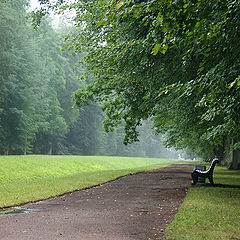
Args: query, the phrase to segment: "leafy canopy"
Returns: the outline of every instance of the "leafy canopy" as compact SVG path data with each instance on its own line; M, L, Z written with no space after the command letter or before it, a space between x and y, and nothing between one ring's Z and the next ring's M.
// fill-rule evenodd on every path
M125 126L125 143L131 143L138 139L137 127L141 125L141 121L149 118L153 120L155 131L166 134L168 145L203 153L207 156L211 155L215 149L223 144L223 139L228 138L234 139L233 147L239 148L240 78L239 68L240 56L239 44L240 34L240 14L239 1L235 1L181 0L166 0L162 1L154 0L124 0L98 1L80 0L72 4L62 1L58 1L55 7L61 12L68 8L74 8L76 12L75 24L78 29L79 34L73 37L69 47L85 54L84 60L89 72L95 78L90 84L78 90L75 94L76 107L81 107L92 101L100 103L103 110L106 114L105 125L106 130L111 130L117 125L124 122Z

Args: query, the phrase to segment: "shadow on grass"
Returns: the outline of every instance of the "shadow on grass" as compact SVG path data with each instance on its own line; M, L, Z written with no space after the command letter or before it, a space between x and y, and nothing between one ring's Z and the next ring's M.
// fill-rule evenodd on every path
M236 185L224 184L214 184L213 187L227 188L239 188L240 190L240 185ZM209 185L211 186L210 183Z
M226 188L233 188L240 189L240 185L236 185L224 184L217 184L211 185L210 183L207 183L203 184L199 184L191 186L193 187L211 187Z
M217 169L216 174L219 175L227 175L225 176L234 175L232 174L236 175L240 175L240 170L236 170L222 169Z

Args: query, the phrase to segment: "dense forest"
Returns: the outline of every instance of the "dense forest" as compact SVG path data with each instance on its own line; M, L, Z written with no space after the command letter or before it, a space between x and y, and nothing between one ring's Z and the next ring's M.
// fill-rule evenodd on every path
M162 144L161 137L152 135L149 122L145 122L142 127L139 142L126 146L122 143L124 136L123 126L119 126L114 132L106 133L102 126L104 116L97 103L93 103L80 110L73 108L74 102L72 98L73 93L81 86L88 84L92 81L90 75L84 81L78 80L81 76L87 73L83 64L77 64L82 59L81 55L65 49L68 44L65 40L65 34L70 31L76 31L69 25L60 25L57 29L53 29L50 18L46 18L41 22L41 26L36 32L31 23L28 1L24 0L12 0L0 4L0 120L0 154L67 154L90 155L109 155L155 157L177 157L176 153L165 149Z

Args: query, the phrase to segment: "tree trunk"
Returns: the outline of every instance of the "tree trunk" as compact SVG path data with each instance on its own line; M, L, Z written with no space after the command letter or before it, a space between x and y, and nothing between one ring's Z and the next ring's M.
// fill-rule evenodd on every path
M232 161L230 166L229 169L235 169L233 170L240 169L240 151L238 150L234 150L232 153Z
M231 165L230 163L229 169L232 169L237 170L235 169L240 169L240 150L233 150L231 153ZM232 144L233 144L237 141L235 141L233 139Z
M52 142L49 142L49 148L48 155L52 155Z
M227 138L224 141L224 149L223 158L222 165L228 166L229 169L240 169L240 152L239 150L235 150L231 151L231 145L232 145L236 142L233 139Z
M223 145L219 145L218 147L214 149L214 153L215 157L217 157L221 164L224 165L224 149L225 151L224 146L224 139L223 141Z
M224 151L223 154L223 161L220 163L224 166L228 166L228 167L230 166L232 157L231 158L232 152L230 151L230 147L232 142L230 138L225 138L223 144Z
M4 150L4 155L8 155L9 151L8 150Z

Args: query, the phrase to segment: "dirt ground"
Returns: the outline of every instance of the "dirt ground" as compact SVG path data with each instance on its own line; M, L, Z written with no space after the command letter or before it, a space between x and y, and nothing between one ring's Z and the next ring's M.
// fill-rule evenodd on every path
M110 182L91 188L70 193L63 196L22 206L27 212L19 214L8 214L0 216L0 239L3 240L109 240L137 240L164 239L164 230L167 224L171 222L186 194L188 188L191 184L191 178L190 174L193 168L193 165L173 165L160 169L126 176Z

